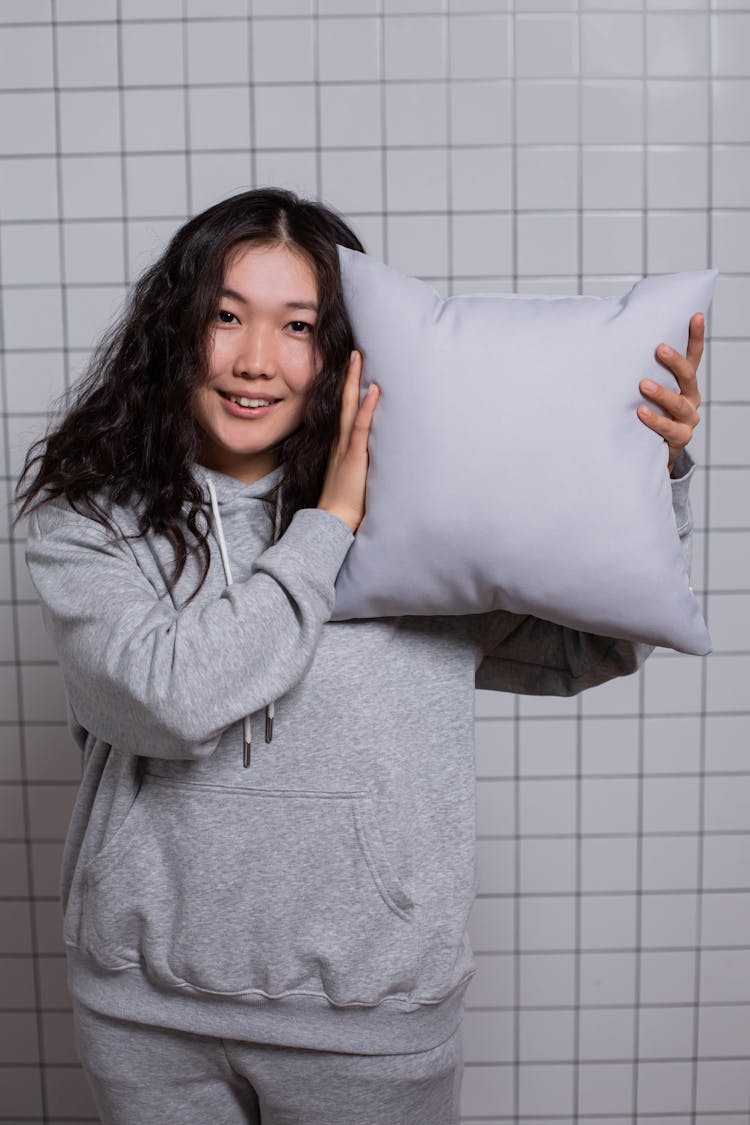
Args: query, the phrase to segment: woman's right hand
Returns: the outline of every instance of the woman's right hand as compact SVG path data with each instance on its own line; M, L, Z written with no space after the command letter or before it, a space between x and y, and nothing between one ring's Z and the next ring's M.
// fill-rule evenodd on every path
M362 357L360 352L353 350L344 384L338 437L332 446L318 507L328 511L342 519L354 534L365 515L365 495L368 466L368 439L372 420L379 393L378 385L372 384L361 405L359 404Z

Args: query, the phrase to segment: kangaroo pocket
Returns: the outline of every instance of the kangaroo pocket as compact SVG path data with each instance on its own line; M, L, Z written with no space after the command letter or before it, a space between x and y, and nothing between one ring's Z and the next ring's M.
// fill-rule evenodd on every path
M367 794L279 791L185 784L146 774L140 793L121 828L86 868L82 940L87 952L103 967L116 970L139 965L158 983L214 993L260 992L273 997L298 991L324 995L337 1004L376 1004L387 996L404 995L414 987L419 966L414 904L400 884L389 861L376 822L371 798Z

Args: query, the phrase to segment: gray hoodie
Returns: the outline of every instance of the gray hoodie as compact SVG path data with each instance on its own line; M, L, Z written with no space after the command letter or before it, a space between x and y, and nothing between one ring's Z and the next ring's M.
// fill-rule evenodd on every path
M30 520L27 560L64 673L72 735L83 752L83 776L63 855L62 894L71 992L101 1013L228 1038L364 1053L395 1053L428 1049L449 1037L460 1019L462 995L474 969L466 928L475 890L474 687L564 696L636 669L650 649L503 612L461 617L407 617L330 623L336 575L354 538L342 520L321 509L303 509L275 544L261 496L279 479L279 470L251 485L195 465L196 479L213 482L215 505L204 488L213 538L210 570L200 594L187 606L199 569L193 558L174 589L167 584L172 552L161 534L114 543L105 528L59 499L47 502ZM683 456L684 478L673 483L675 515L688 557L691 525L688 496L691 462ZM122 532L137 531L137 512L115 505L111 517ZM251 768L243 766L243 721L249 715L253 734ZM274 740L265 742L264 708L276 701ZM231 577L218 549L222 534Z

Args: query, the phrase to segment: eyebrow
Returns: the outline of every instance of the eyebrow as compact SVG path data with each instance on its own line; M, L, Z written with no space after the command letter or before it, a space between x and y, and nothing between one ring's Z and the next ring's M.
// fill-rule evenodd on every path
M290 309L302 309L311 311L317 313L318 308L316 303L307 301L289 301L284 303L283 307ZM219 295L231 298L243 304L247 304L245 297L237 291L227 287L223 287Z

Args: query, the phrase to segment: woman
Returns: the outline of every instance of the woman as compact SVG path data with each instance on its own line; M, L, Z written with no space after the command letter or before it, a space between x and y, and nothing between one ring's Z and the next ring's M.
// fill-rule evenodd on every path
M473 970L466 925L474 893L473 687L566 695L636 669L649 649L510 614L330 622L335 579L364 513L368 439L378 392L359 402L360 369L341 295L336 243L362 249L338 215L280 190L257 190L224 201L186 224L136 287L120 324L96 356L72 406L27 462L18 491L30 515L27 561L63 668L74 738L83 751L84 773L63 860L64 929L79 1053L104 1122L177 1122L448 1125L458 1120L461 1000ZM670 357L683 394L659 390L650 394L668 413L643 417L669 444L678 527L689 544L687 442L695 425L702 322L694 317L687 357Z

